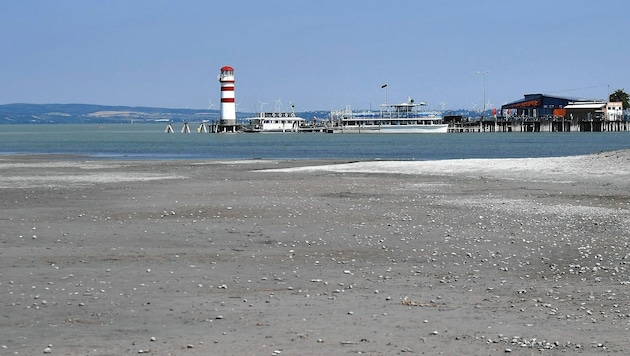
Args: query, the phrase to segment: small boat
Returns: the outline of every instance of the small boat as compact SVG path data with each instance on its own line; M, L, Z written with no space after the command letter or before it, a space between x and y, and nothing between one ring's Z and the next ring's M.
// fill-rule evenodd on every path
M243 126L242 131L251 133L264 132L297 132L305 125L306 120L300 117L296 116L294 112L259 112L255 117L247 118L247 124Z
M333 122L332 127L328 128L327 133L448 133L448 124L444 123L441 113L433 111L423 111L419 109L427 104L423 103L415 103L413 99L409 98L407 102L396 104L381 104L382 109L378 112L372 111L367 111L355 113L348 107L344 110L332 112L331 117Z

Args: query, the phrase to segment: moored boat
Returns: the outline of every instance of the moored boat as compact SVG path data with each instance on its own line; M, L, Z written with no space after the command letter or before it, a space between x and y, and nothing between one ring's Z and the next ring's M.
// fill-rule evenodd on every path
M243 132L298 132L303 125L305 124L306 120L300 117L296 116L294 112L259 112L256 116L247 119L247 124L242 128Z
M331 114L333 125L326 131L330 133L448 133L448 124L444 123L441 113L433 111L423 111L419 109L427 104L423 103L415 103L413 99L409 98L407 102L396 104L381 104L382 109L378 112L372 111L366 111L355 113L348 107L344 110L333 112Z

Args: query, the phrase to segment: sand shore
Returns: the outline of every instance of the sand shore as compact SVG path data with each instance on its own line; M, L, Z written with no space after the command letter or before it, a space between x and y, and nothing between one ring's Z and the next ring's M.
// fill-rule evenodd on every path
M630 353L630 151L616 151L578 157L531 159L374 162L314 161L99 161L73 157L35 156L0 156L0 297L0 355L141 355L320 355L365 354L373 355L626 354Z

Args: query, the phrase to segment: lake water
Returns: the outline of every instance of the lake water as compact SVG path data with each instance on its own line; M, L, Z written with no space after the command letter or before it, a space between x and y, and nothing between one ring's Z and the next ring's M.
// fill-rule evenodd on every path
M66 154L86 156L96 159L210 159L228 160L243 159L358 159L433 160L468 158L504 158L569 156L630 148L630 132L503 133L394 134L327 134L323 133L227 134L205 133L164 133L165 124L114 124L0 125L0 154ZM174 130L182 128L174 124Z

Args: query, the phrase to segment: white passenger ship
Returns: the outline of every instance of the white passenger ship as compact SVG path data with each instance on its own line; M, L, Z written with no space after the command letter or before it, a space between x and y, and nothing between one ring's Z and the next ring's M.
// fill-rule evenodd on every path
M344 110L333 112L331 113L332 125L327 131L329 133L448 133L448 125L443 122L441 113L435 112L431 112L421 111L419 108L427 105L424 103L415 103L413 99L409 98L407 102L399 104L386 104L380 105L383 109L378 112L368 111L355 113L348 107Z
M260 112L254 117L246 119L248 122L243 128L243 132L298 132L303 125L305 124L306 120L300 117L296 116L294 112Z

